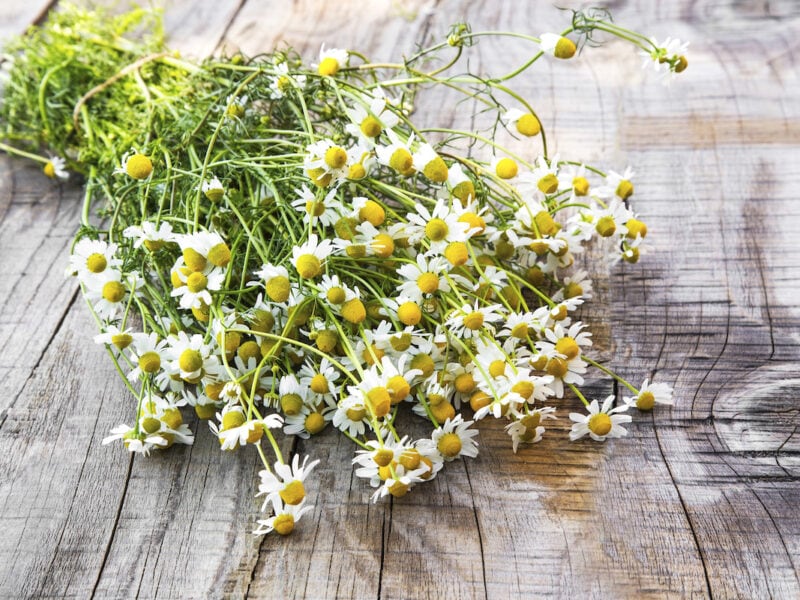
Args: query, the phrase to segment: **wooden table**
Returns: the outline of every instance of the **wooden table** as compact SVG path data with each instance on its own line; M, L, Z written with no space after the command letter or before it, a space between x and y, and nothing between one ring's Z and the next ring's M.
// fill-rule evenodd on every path
M222 454L204 424L193 421L197 443L144 459L99 443L111 427L129 418L129 397L101 349L91 342L93 329L74 282L63 279L69 243L79 221L80 189L54 185L25 161L0 158L0 597L196 598L229 597L383 598L642 597L798 598L800 554L800 377L796 363L800 349L800 89L797 46L800 12L795 1L635 0L617 3L616 21L661 38L669 35L691 40L690 67L671 89L646 78L632 49L617 42L589 51L570 64L548 65L515 84L537 107L561 153L614 167L636 166L636 206L647 222L654 251L638 264L614 267L596 302L610 324L609 359L635 382L652 375L675 386L677 406L637 416L629 437L612 443L568 442L564 428L514 455L500 422L482 422L480 457L451 465L432 485L421 486L403 500L370 504L371 489L351 473L352 444L332 431L294 450L326 457L309 488L316 507L290 538L251 536L259 507L253 496L259 468L255 453ZM168 0L165 17L173 45L198 57L222 48L254 53L286 41L312 61L322 42L360 50L378 60L395 60L421 40L443 37L451 23L464 18L477 30L493 28L536 33L559 29L569 18L544 2L440 0L295 0ZM472 70L495 73L525 57L525 44L487 42L473 48ZM52 0L2 0L0 36L17 33L52 8ZM435 95L420 101L418 119L447 124L458 121L458 108L440 103ZM598 395L611 384L597 381Z

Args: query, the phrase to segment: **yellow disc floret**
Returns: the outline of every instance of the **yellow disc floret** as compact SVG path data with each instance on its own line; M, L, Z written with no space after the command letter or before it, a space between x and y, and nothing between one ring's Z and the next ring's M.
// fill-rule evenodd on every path
M611 419L607 413L598 413L593 415L589 418L588 425L589 430L600 437L606 435L612 430L612 424Z
M347 321L351 323L356 324L363 322L366 317L366 308L361 300L357 298L354 298L342 304L341 309L341 316Z
M265 289L267 296L274 302L280 303L284 302L288 299L290 291L290 283L287 277L281 276L276 276L266 282Z
M371 115L367 115L360 124L360 130L366 137L373 138L377 137L382 131L382 126L379 120Z
M574 56L577 49L575 43L567 37L561 37L557 42L554 49L554 57L562 59L568 59Z
M496 163L495 171L497 176L502 179L512 179L518 174L518 165L512 158L503 158Z
M462 449L462 442L459 436L454 433L447 433L441 436L437 444L437 448L442 455L446 458L454 458L458 456Z
M153 170L151 159L144 155L136 153L128 158L125 164L125 170L128 175L134 179L143 180L150 176Z
M296 268L299 275L306 279L313 279L322 273L322 266L320 261L314 254L305 254L298 257L296 261Z
M106 269L107 265L107 259L103 254L99 253L94 253L89 255L86 261L86 266L89 271L93 273L101 273Z
M285 504L294 505L300 504L305 497L305 491L303 483L298 480L293 480L287 483L283 489L278 492Z
M323 59L320 63L318 67L318 74L325 76L332 76L338 73L340 69L340 65L337 59L329 56Z
M421 308L414 302L409 301L404 303L399 306L397 311L399 320L405 325L413 326L418 324L421 320L422 316Z
M347 163L347 152L341 146L332 146L326 150L324 157L325 164L332 169L340 169Z
M121 282L117 281L107 281L102 288L102 297L107 301L113 303L118 303L125 297L125 288Z
M536 136L541 131L541 126L539 121L536 116L530 113L525 113L516 121L516 129L521 134L528 137Z

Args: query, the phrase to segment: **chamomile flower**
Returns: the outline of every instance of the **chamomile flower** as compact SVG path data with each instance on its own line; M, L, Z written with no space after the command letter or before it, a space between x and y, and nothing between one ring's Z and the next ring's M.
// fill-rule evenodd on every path
M273 302L280 303L284 303L289 299L291 290L291 285L287 268L282 265L263 264L261 269L255 272L260 281L254 283L263 283L267 297Z
M69 173L66 169L66 160L61 157L50 155L42 170L46 176L52 179L56 179L62 181L66 181L69 177Z
M208 200L215 203L220 201L223 197L225 193L225 188L217 177L213 177L209 180L205 180L201 185L201 190Z
M623 399L626 404L630 406L634 406L640 410L645 411L651 410L657 404L674 405L672 387L664 383L649 383L649 379L645 379L641 386L637 395L632 397L624 397Z
M305 185L294 190L297 195L296 199L291 202L292 206L299 212L303 213L303 222L313 226L320 225L324 227L333 226L340 217L341 205L335 200L337 189L332 189L322 197L314 193Z
M107 269L100 275L84 282L86 286L86 298L92 305L95 312L101 319L112 320L119 316L124 310L129 300L129 294L143 283L134 273L125 276L119 271L112 269Z
M429 143L421 144L413 155L413 165L414 169L422 173L429 180L435 183L444 183L448 181L449 175L448 167L444 161Z
M540 45L542 52L560 59L568 59L574 56L577 50L575 42L558 34L552 33L542 33L540 36Z
M161 221L157 228L152 221L143 221L140 226L129 226L123 232L124 237L134 240L133 244L134 248L138 248L143 245L152 252L159 250L166 244L175 241L175 235L171 224L166 221Z
M103 274L119 268L123 262L116 256L117 244L110 244L101 240L94 240L87 238L83 238L75 244L69 259L68 275L77 275L80 280L84 282L92 278L102 279Z
M393 169L401 175L406 176L412 175L415 171L413 155L411 149L414 137L412 133L407 142L403 142L391 128L386 131L390 143L387 145L378 144L375 146L378 162Z
M540 442L545 431L545 427L541 424L543 420L552 419L556 419L554 407L545 407L534 410L509 424L504 428L512 439L513 452L516 453L520 443L535 443Z
M477 441L473 439L479 432L475 429L469 429L474 421L464 421L460 414L451 419L447 419L443 425L439 427L432 433L430 441L445 461L451 461L461 456L476 457L478 453Z
M298 73L290 72L289 66L287 62L283 61L274 64L274 75L269 77L270 97L276 100L283 98L294 90L302 90L306 84L306 76Z
M610 200L616 198L623 202L627 200L634 194L634 186L631 180L635 177L635 173L629 165L621 174L613 170L609 170L605 178L604 185L596 190L599 196Z
M263 511L268 502L280 501L288 505L300 505L305 497L305 489L304 482L309 474L320 461L316 460L309 462L309 457L305 456L301 465L299 455L295 454L290 465L279 461L274 463L272 471L262 469L259 473L261 481L259 485L259 495L266 495Z
M669 84L677 73L681 73L687 68L688 64L686 57L689 43L668 37L660 44L655 38L651 38L652 50L639 52L643 59L642 64L642 68L646 70L652 70L660 75L662 83Z
M617 438L627 435L627 430L621 425L632 421L631 415L618 414L629 410L628 404L613 408L614 396L610 395L606 398L601 407L597 400L593 400L587 408L587 414L573 413L569 415L573 423L570 433L570 440L574 441L588 435L595 441L604 441L609 438Z
M170 444L167 439L159 435L148 435L143 432L137 433L136 429L125 424L122 424L111 429L110 434L102 440L102 444L106 445L118 439L123 441L125 447L128 451L146 456L154 449L161 449L166 447Z
M368 421L368 412L363 400L355 396L346 396L339 401L332 418L333 425L342 431L346 432L351 436L364 435Z
M106 325L103 329L102 333L94 336L95 343L99 344L114 345L118 350L123 350L129 346L133 341L132 329L128 328L122 330L115 325Z
M319 55L319 62L317 66L317 70L320 75L327 76L335 76L342 68L346 67L349 59L349 55L348 50L336 48L330 48L326 49L324 44L322 44Z
M452 313L444 324L449 334L462 339L469 339L475 336L486 335L494 335L495 331L494 324L503 320L503 316L500 311L504 308L499 304L481 306L477 299L472 305L466 303Z
M172 289L171 296L179 298L180 307L184 309L200 308L211 305L212 301L211 292L218 291L222 288L225 280L225 273L221 270L208 265L204 271L193 271L186 275L179 268L174 270L181 285Z
M501 120L506 127L512 128L518 133L527 137L532 137L538 135L541 130L541 124L538 118L535 114L528 112L524 112L518 109L511 108L501 115Z
M364 93L358 102L346 113L353 123L346 125L346 130L351 134L363 140L371 146L383 131L394 128L399 123L399 118L391 107L393 101L383 93L382 88L378 87L368 93Z
M415 263L405 263L397 270L397 274L403 279L398 289L399 294L407 297L420 304L426 297L439 292L446 293L450 291L450 285L445 275L449 269L449 264L444 257L435 257L427 258L422 255L417 255Z
M153 171L153 165L150 157L140 152L132 147L130 151L124 154L121 160L121 166L114 170L114 174L124 174L136 180L143 180L149 178Z
M306 242L299 246L295 246L292 250L292 263L300 276L304 279L314 279L322 274L325 261L334 251L334 246L331 240L327 238L320 241L316 234L310 234Z
M167 340L168 345L164 353L167 369L171 374L191 383L196 383L205 378L216 378L221 366L212 346L204 342L204 337L200 334L188 335L181 330L174 336L170 336Z
M129 353L128 358L130 363L137 366L128 374L128 379L133 382L142 376L153 375L160 371L165 360L165 352L167 345L167 341L159 338L156 332L138 333L133 334L133 340L132 344L129 348Z
M271 502L273 509L274 515L267 519L257 519L258 527L252 532L257 535L264 535L274 531L283 536L289 535L293 531L296 524L303 515L313 510L313 505L307 505L303 502L296 505L285 504L279 499L272 499ZM266 511L266 503L262 509Z
M308 439L311 435L315 435L321 432L332 417L332 412L335 408L332 404L322 400L321 402L312 404L304 404L299 413L292 415L286 417L283 432L287 435L296 435L303 439Z

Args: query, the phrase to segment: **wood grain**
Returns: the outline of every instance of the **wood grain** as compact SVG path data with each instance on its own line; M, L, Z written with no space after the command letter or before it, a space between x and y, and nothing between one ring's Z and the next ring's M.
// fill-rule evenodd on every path
M795 598L800 596L800 458L797 356L800 352L800 252L796 243L800 212L796 191L800 186L800 90L796 60L800 13L795 2L679 1L634 0L616 3L615 20L662 38L671 35L692 41L689 70L668 89L642 73L638 56L619 42L588 50L575 62L549 64L517 80L516 88L534 102L558 152L618 168L635 165L636 207L648 225L653 252L636 265L619 265L601 287L591 320L608 319L611 337L603 348L614 367L637 383L649 376L675 385L677 405L637 416L628 438L604 445L567 442L564 422L537 445L513 454L500 423L483 422L478 459L452 465L432 483L400 500L371 504L371 489L347 468L354 447L331 430L293 450L325 459L308 486L316 507L289 539L251 536L259 505L253 497L259 466L254 456L220 454L212 437L196 423L197 444L143 460L98 443L107 430L128 417L125 391L100 349L91 344L89 318L62 273L70 237L77 223L79 191L55 186L19 161L0 158L0 340L0 518L0 597L287 598L569 597L616 598ZM418 0L411 2L229 1L200 6L187 0L164 2L170 36L185 53L203 55L215 49L256 53L286 42L313 61L321 44L358 48L377 60L396 60L420 41L445 35L450 24L465 18L476 30L496 28L534 33L559 29L566 16L548 6L504 1ZM438 90L419 97L415 120L431 125L468 126L471 107ZM470 68L482 74L515 67L529 55L523 42L492 42L471 49ZM14 24L0 32L20 30L37 12L17 2ZM616 390L608 381L596 380L592 388L598 398ZM542 148L533 145L519 149L534 157Z

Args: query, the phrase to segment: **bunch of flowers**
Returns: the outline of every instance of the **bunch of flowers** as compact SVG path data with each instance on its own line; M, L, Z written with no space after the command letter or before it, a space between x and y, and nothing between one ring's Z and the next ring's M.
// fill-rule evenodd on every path
M283 457L277 434L310 438L331 427L353 440L355 473L375 488L373 499L404 496L414 486L433 479L447 462L478 454L476 421L489 417L505 420L512 447L538 442L568 394L585 404L586 412L572 412L570 439L604 440L625 435L630 410L672 403L669 385L645 382L638 388L591 358L591 334L575 312L592 295L592 283L574 259L590 243L602 244L610 261L637 262L646 250L647 227L632 208L633 171L618 173L549 155L543 126L531 105L505 83L541 60L569 60L597 31L615 35L638 46L658 72L671 75L686 69L685 46L676 41L660 44L611 23L606 14L577 12L561 34L513 35L531 42L531 60L502 78L448 73L471 44L490 34L455 25L446 41L420 51L399 64L373 64L357 53L325 47L312 65L290 52L189 63L166 51L158 35L130 40L124 34L158 19L144 10L114 18L68 7L7 51L14 63L7 77L2 149L42 161L46 176L63 179L71 169L87 179L83 220L69 259L68 274L76 277L100 332L94 340L104 346L132 395L131 419L104 439L143 455L193 441L195 435L183 419L190 410L205 421L224 452L252 447L264 461L259 490L267 516L255 531L288 534L308 509L304 482L319 460ZM485 130L461 131L422 127L411 121L414 93L428 84L444 85L479 101L496 116ZM622 402L587 400L580 388L592 368L614 378L631 392ZM395 417L407 409L432 426L422 438L404 432ZM501 139L518 139L541 152L533 161ZM29 93L53 99L31 107ZM81 60L86 45L93 49L91 65Z

